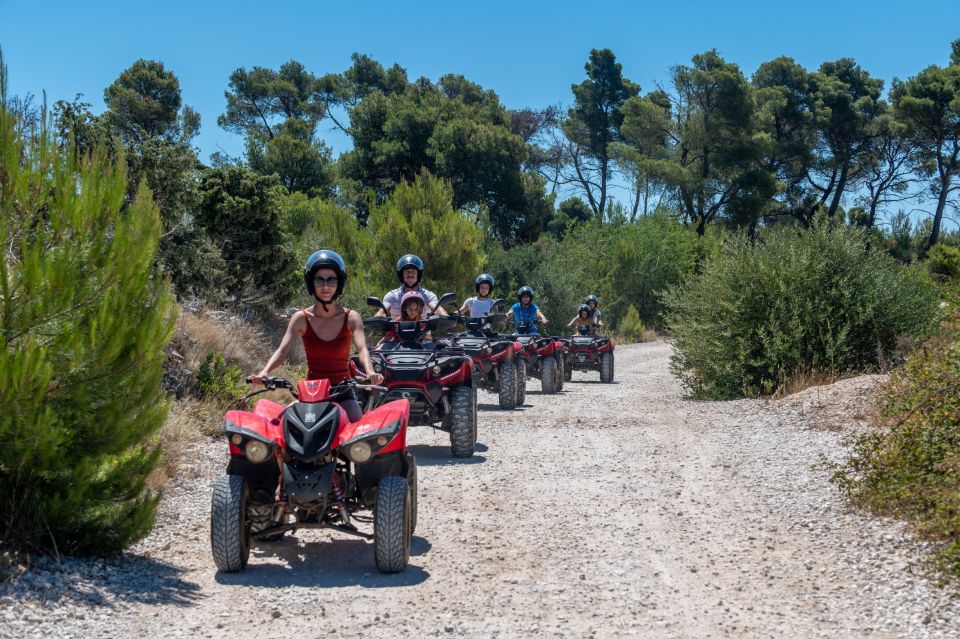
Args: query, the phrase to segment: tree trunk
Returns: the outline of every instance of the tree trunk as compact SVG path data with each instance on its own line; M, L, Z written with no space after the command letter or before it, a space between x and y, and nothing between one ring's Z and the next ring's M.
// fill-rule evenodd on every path
M940 186L941 188L930 237L928 245L928 249L933 247L938 241L945 206L949 192L950 182L950 176L942 180Z
M828 210L828 217L833 218L838 210L841 198L846 184L849 167L849 161L845 161L834 193L832 201Z

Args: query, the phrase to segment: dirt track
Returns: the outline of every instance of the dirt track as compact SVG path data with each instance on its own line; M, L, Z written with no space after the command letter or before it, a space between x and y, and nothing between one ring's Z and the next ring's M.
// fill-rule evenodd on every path
M450 459L447 435L424 428L413 429L410 439L420 467L420 518L408 571L392 577L376 573L370 543L320 531L309 531L255 548L246 573L218 576L209 553L209 490L226 457L222 442L206 445L196 479L176 484L163 505L158 528L125 559L113 562L69 561L66 574L40 571L0 597L0 635L97 636L377 636L590 636L735 637L749 636L860 637L957 636L960 604L910 564L921 556L922 546L910 540L899 524L850 513L827 482L821 459L840 459L842 432L823 426L821 414L852 422L866 392L877 380L858 378L773 405L751 400L720 403L689 402L668 370L669 346L660 342L617 349L616 384L600 385L597 374L576 373L559 396L543 396L536 381L530 383L525 407L511 413L495 410L495 397L482 392L478 453L464 463Z

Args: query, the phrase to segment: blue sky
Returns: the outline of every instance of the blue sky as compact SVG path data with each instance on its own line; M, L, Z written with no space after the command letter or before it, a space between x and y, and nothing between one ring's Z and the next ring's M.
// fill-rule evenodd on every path
M0 0L0 44L10 72L10 95L46 92L49 104L81 92L97 111L102 110L102 91L125 68L141 57L160 60L180 78L184 102L200 112L203 124L197 141L203 160L219 148L237 156L242 150L242 139L217 127L216 118L223 111L229 74L238 67L274 67L295 58L316 74L343 71L352 52L365 52L387 65L397 62L413 77L459 73L498 93L509 108L570 102L570 85L584 78L583 65L591 48L609 47L616 53L626 75L646 91L665 78L671 66L689 61L692 54L714 48L749 74L763 61L789 54L810 69L838 57L851 56L878 78L908 77L928 65L947 61L950 41L960 37L960 0L917 2L825 2L785 3L716 1L712 2L605 3L583 2L434 2L268 3L208 1L148 3L126 2L35 2ZM325 130L321 133L338 153L348 147L345 138Z

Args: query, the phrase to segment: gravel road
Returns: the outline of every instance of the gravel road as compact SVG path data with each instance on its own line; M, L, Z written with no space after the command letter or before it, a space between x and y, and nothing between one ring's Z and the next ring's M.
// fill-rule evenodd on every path
M684 399L681 385L668 373L670 346L657 342L617 348L616 384L600 384L597 374L576 373L559 396L541 395L538 381L530 382L525 406L511 413L495 409L495 396L481 393L478 453L466 462L450 459L447 435L424 427L411 430L410 441L420 469L420 516L409 568L400 576L377 573L370 543L323 531L305 531L255 548L246 573L217 575L209 551L210 486L225 464L225 445L217 439L194 450L200 461L169 488L154 532L122 559L45 562L0 587L0 637L284 637L513 636L773 637L960 637L959 590L939 588L923 571L923 544L912 540L901 524L852 512L841 501L822 462L843 457L843 437L857 425L877 377L862 377L807 391L781 401L694 402Z

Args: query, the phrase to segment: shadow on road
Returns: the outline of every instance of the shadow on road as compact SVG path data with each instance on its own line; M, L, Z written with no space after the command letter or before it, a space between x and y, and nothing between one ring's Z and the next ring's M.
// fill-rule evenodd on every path
M449 446L421 444L413 444L408 446L408 451L415 456L418 466L445 466L460 465L481 464L485 462L486 458L481 455L474 455L470 457L462 458L457 458L453 457ZM477 444L475 451L485 452L488 448L482 444Z
M510 409L505 409L500 407L499 404L488 404L478 403L477 408L478 412L487 412L491 411L504 412L511 413ZM526 408L523 406L517 406L515 410L523 411Z
M355 586L367 588L391 588L417 585L426 581L431 575L420 567L410 564L404 572L396 574L381 574L376 567L373 554L373 543L364 540L335 538L329 540L305 542L295 536L287 535L278 542L254 545L246 571L239 573L217 573L215 579L219 584L268 588L283 588L291 586L329 588ZM414 535L411 546L411 557L424 556L431 548L431 544L423 538Z
M119 559L104 562L104 569L101 574L89 575L90 569L79 571L83 577L77 581L65 580L64 587L47 589L40 591L14 589L8 594L16 599L42 599L47 602L70 601L77 605L94 607L115 605L115 601L105 596L108 592L121 601L153 605L191 606L204 598L199 585L183 578L184 570L168 563L151 558L137 555L126 555ZM68 574L72 572L69 559L63 569Z

